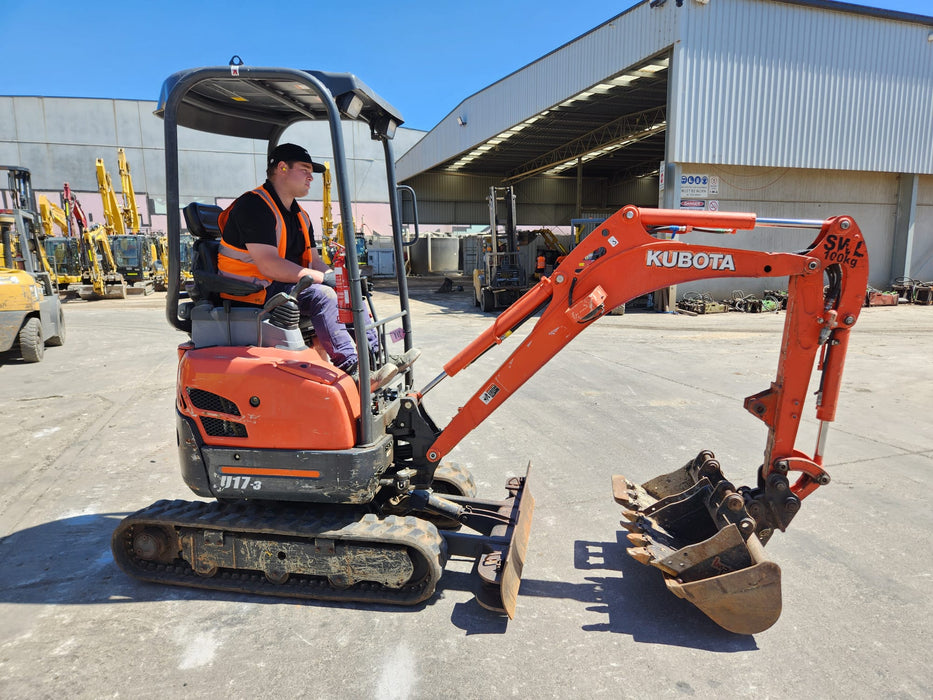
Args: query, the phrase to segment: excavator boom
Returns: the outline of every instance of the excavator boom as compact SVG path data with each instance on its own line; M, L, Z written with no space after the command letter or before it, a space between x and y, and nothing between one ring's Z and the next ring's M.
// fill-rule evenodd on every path
M745 407L769 427L757 488L736 488L725 480L711 452L706 451L675 473L640 486L616 476L613 494L625 506L635 559L662 569L673 592L692 601L722 626L744 634L762 630L774 622L780 611L779 568L764 558L762 546L776 529L784 530L805 497L830 480L822 465L826 426L834 417L849 334L858 317L867 284L868 260L865 242L855 222L845 215L821 221L756 220L755 215L644 209L628 206L619 211L576 247L561 265L497 318L494 324L447 363L442 374L417 395L418 401L445 376L454 376L540 311L540 319L514 352L457 413L426 450L425 459L435 464L574 338L611 309L655 289L696 280L723 277L787 277L789 281L787 314L776 378L769 387L745 400ZM726 234L757 225L819 229L816 238L802 253L764 252L686 243L678 239L659 239L658 234L680 235L696 230ZM820 439L810 455L794 446L814 366L821 373L815 413L821 424Z

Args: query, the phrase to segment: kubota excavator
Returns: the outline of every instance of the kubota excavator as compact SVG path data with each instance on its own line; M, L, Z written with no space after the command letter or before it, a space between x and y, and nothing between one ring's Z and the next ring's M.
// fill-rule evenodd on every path
M575 337L610 310L653 289L710 277L788 277L789 297L777 375L770 387L746 400L746 407L770 429L755 487L736 487L725 479L712 453L705 451L676 473L639 485L614 476L614 496L623 503L635 559L661 569L672 592L691 601L725 629L751 634L770 627L780 614L779 568L765 558L762 546L776 529L784 530L806 496L830 480L822 466L826 424L833 420L849 333L857 319L867 283L868 256L858 225L847 215L816 221L758 219L754 214L622 208L572 250L551 276L543 278L443 367L443 372L416 391L411 368L375 390L369 385L372 371L386 361L387 325L400 323L406 351L413 344L391 138L402 118L354 75L245 66L236 57L230 66L176 72L164 83L158 111L165 125L169 252L168 322L189 336L180 346L176 402L177 441L183 479L196 494L213 501L160 501L123 519L113 534L114 559L128 573L146 581L302 598L411 605L431 598L448 556L473 558L480 605L514 615L534 505L527 473L508 482L504 500L477 499L471 473L444 460L457 444ZM276 294L263 308L235 306L218 296L252 294L256 286L217 275L218 207L192 203L184 211L196 244L190 299L179 302L179 247L178 126L267 141L271 152L288 125L306 117L329 122L342 219L351 221L347 164L339 120L363 120L383 145L395 244L399 313L380 319L366 293L355 256L346 259L355 336L376 328L381 340L379 353L360 355L359 381L335 368L304 328L292 295ZM537 314L535 325L512 354L442 429L427 414L425 396L445 378L454 376ZM813 228L815 241L800 253L774 253L688 244L677 237L698 230L732 233L757 226ZM811 454L794 444L813 366L822 374L815 409L821 423L820 440ZM355 244L352 227L345 231L347 247Z

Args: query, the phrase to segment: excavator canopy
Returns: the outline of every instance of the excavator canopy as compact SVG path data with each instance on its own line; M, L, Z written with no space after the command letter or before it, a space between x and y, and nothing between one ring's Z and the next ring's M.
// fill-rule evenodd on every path
M227 75L217 75L217 69L198 68L178 72L165 79L155 115L163 117L169 96L183 83L195 81L194 86L187 90L177 111L177 125L203 131L230 136L263 140L274 143L288 126L303 120L326 120L328 116L327 106L319 94L308 86L309 79L321 83L334 98L342 119L366 121L379 138L392 138L397 127L404 122L397 110L381 98L353 74L277 68L273 70L232 64Z

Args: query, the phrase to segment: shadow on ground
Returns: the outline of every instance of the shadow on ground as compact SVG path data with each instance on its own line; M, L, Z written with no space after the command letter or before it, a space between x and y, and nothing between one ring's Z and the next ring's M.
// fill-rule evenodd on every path
M0 603L70 605L111 604L180 600L243 601L265 604L280 604L283 598L151 584L134 580L117 568L110 549L111 535L125 513L77 515L18 531L0 539ZM522 579L518 600L540 597L583 603L596 621L582 626L585 631L624 634L639 642L670 645L723 652L756 650L755 637L732 634L720 628L690 604L668 593L658 571L639 564L625 554L627 542L620 533L615 543L576 541L574 549L574 568L595 573L583 583ZM289 604L413 613L444 599L444 591L473 591L476 579L472 573L448 569L443 575L436 594L428 602L410 607L352 604L289 599ZM485 610L473 599L454 604L450 622L468 634L505 634L508 629L507 617Z

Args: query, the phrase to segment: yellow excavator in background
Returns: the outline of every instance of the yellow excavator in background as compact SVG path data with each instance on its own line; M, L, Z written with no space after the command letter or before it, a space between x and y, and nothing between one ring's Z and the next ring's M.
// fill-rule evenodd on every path
M110 243L110 238L103 226L97 226L82 233L82 243L80 247L82 259L82 284L77 291L81 299L88 300L103 298L126 298L127 286L125 279L118 269Z
M324 163L324 182L321 188L321 205L322 209L321 218L321 257L329 266L331 263L330 248L334 240L334 214L331 210L330 191L330 163Z
M89 229L88 219L77 197L66 182L63 187L61 199L67 225L68 235L65 247L61 252L61 256L77 255L77 281L73 284L69 281L67 292L76 292L81 299L88 300L103 298L126 298L126 284L121 274L117 271L106 230L99 225ZM58 264L60 255L58 244L59 238L54 238L50 246L48 238L46 242L48 255ZM71 269L71 263L67 263L68 269Z
M39 218L29 170L18 166L0 166L8 175L8 185L0 187L2 202L0 209L0 352L5 352L16 346L24 362L37 362L43 359L46 345L55 346L65 344L65 322L57 287L45 257L41 239Z
M123 205L119 205L110 174L101 158L96 159L96 171L99 190L103 204L105 221L104 228L110 238L110 245L117 270L127 283L127 291L132 294L150 294L158 287L165 288L164 272L160 272L156 263L157 253L155 244L151 236L140 231L140 220L131 176L124 149L118 150L118 164L121 180Z
M161 232L157 233L153 232L150 236L154 252L154 281L156 291L167 291L168 252L168 244L167 235Z
M332 212L330 163L324 162L324 168L322 194L322 203L323 211L321 220L322 224L321 251L322 258L328 265L332 265L336 250L345 248L345 238L343 232L343 222L334 223ZM366 264L366 251L365 240L361 234L356 240L357 257L360 265ZM351 222L355 231L355 222Z
M73 232L69 210L56 205L43 195L39 195L38 200L39 216L44 233L42 254L46 259L46 264L57 283L60 292L75 293L82 282L81 267L81 238ZM65 192L62 196L63 205L70 193L69 184L65 183ZM59 229L60 235L55 235L55 228Z

